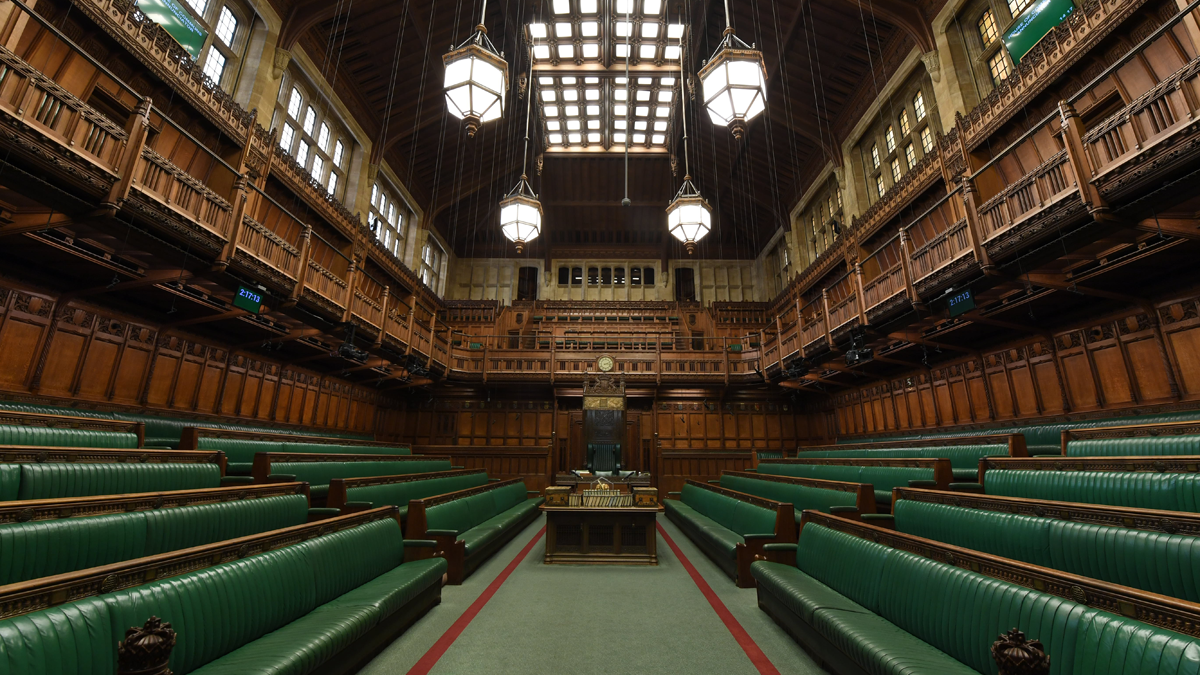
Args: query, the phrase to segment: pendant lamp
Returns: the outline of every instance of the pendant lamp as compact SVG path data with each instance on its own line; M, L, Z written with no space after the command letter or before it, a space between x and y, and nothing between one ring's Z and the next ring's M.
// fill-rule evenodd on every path
M517 253L521 255L526 244L540 236L543 214L542 206L527 179L526 173L529 143L529 131L533 97L532 58L531 54L529 84L526 94L528 99L522 174L517 184L499 204L502 233L509 240L513 242Z
M725 0L726 29L717 50L700 71L699 76L703 89L703 99L713 124L728 126L737 140L743 138L748 122L765 110L766 86L766 72L762 53L738 38L734 34L730 19L729 0Z
M696 243L707 235L711 229L712 221L712 209L692 182L688 154L688 139L686 105L687 93L685 89L682 56L681 57L680 98L683 135L683 151L685 167L685 176L683 184L673 200L667 208L668 222L668 230L675 238L684 243L687 252L690 256L695 253ZM681 48L681 54L687 51Z
M487 30L483 23L486 13L486 0L484 0L481 21L474 34L458 47L453 47L443 58L445 70L444 89L449 111L454 116L463 120L469 137L473 137L482 124L503 117L504 100L508 87L508 65L487 36Z

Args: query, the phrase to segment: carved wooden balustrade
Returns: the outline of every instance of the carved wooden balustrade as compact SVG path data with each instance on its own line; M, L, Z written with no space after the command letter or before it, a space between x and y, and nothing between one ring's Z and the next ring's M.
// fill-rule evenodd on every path
M967 230L967 222L965 218L953 225L949 230L942 232L912 254L914 281L919 282L965 255L973 253Z
M344 308L347 304L349 288L347 282L343 280L313 260L308 260L308 273L305 278L305 288L320 295L339 307Z
M825 340L827 336L824 317L820 314L816 314L809 320L802 323L800 344L806 351L816 346L820 341Z
M1032 171L1006 187L1002 191L979 206L978 211L980 219L982 237L985 243L999 234L1018 226L1030 216L1049 206L1065 199L1077 198L1078 190L1075 176L1065 150L1060 150Z
M28 126L61 152L72 155L114 177L120 169L117 165L127 138L125 130L63 88L51 79L28 64L8 49L0 47L0 112Z
M383 307L381 303L369 297L359 290L355 290L353 302L351 306L351 311L367 323L376 328L382 328L384 324L383 317Z
M229 202L209 188L202 182L176 166L153 150L147 147L142 150L142 170L138 181L133 187L180 215L197 223L225 239L229 239L232 233L233 208Z
M869 318L871 311L888 301L899 296L907 296L907 289L903 266L902 262L896 262L889 268L881 273L869 282L865 282L863 286L863 307Z
M247 195L246 213L237 241L238 250L248 256L250 260L265 264L292 280L299 279L302 251L277 232L294 233L302 238L307 226L260 190L252 186Z

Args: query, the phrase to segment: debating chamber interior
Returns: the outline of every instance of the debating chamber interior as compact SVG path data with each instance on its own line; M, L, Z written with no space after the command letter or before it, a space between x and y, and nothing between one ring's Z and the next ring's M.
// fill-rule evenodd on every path
M1200 675L1200 0L0 0L0 675L682 674L761 675Z

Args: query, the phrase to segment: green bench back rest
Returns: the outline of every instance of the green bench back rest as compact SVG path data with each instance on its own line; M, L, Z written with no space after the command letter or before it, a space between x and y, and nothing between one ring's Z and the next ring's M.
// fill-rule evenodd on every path
M245 473L250 471L255 453L272 452L278 453L359 454L408 455L412 451L408 448L376 446L365 446L341 444L336 442L324 443L295 443L291 442L229 438L201 437L197 444L201 450L219 450L226 453L230 473Z
M0 501L11 501L19 499L22 472L20 464L0 464Z
M329 481L334 478L347 478L396 475L450 470L451 466L448 460L410 461L322 462L295 462L273 463L270 470L273 475L283 474L296 476L296 480L310 483L313 496L323 496L327 494Z
M354 487L347 490L347 501L370 502L374 507L393 505L406 509L410 501L475 487L487 484L488 480L486 473L477 473L460 476L453 476L388 484Z
M1105 581L1195 602L1200 601L1200 537L1179 535L1068 521L901 500L896 504L895 515L897 529L902 532Z
M248 468L253 463L254 455L261 452L284 452L284 446L283 442L242 439L200 437L197 442L198 450L223 451L227 457L227 462L231 465L244 465Z
M896 529L904 533L1047 567L1053 567L1048 539L1051 519L926 503L904 499L896 502L894 513Z
M52 428L16 425L0 425L0 445L76 447L93 448L128 449L137 447L137 434L114 431L64 428Z
M726 528L741 536L752 534L774 533L776 514L774 510L739 500L731 496L712 491L690 484L685 484L680 499L687 505Z
M1186 435L1182 436L1070 440L1066 448L1068 456L1082 457L1097 456L1146 456L1169 455L1200 455L1200 435Z
M985 492L994 495L1166 510L1200 512L1200 476L1192 474L1137 472L1048 471L997 470L985 473Z
M527 497L527 490L523 482L516 482L498 488L431 506L426 509L427 528L434 530L452 530L460 535L489 519L506 511L524 502Z
M816 464L779 464L765 463L758 466L759 473L851 482L870 483L877 492L889 492L894 487L907 487L910 480L934 480L934 472L933 468L907 467L889 467L828 465Z
M114 494L209 488L220 487L220 467L215 464L179 464L85 463L48 463L39 464L6 465L20 467L20 482L16 499L47 499Z
M1050 657L1052 675L1180 674L1200 672L1200 648L1194 640L1132 620L1088 608L1075 602L991 578L811 524L802 530L797 562L800 569L934 647L981 673L997 672L989 650L997 635L1016 627L1043 644Z
M14 583L177 550L306 523L309 504L304 495L287 495L260 499L244 500L99 516L0 525L0 585Z
M981 444L965 446L937 446L902 448L859 449L800 452L800 457L827 458L942 458L950 460L952 468L961 469L977 469L979 460L986 456L1008 456L1008 446L1001 444Z
M726 488L793 505L797 513L807 509L814 509L826 512L833 506L857 506L856 493L836 490L830 490L801 485L754 479L741 476L722 475L720 485Z
M206 663L299 618L340 594L399 565L403 559L401 534L396 520L386 519L327 536L198 571L0 621L0 673L53 673L65 675L112 675L115 671L115 646L128 627L141 625L152 614L171 624L180 637L172 653L170 667L176 675L187 675Z

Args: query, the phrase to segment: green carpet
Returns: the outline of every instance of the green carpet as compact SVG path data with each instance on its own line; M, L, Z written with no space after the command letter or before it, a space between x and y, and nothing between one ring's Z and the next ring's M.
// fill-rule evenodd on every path
M544 539L538 543L434 667L431 675L454 675L470 673L537 675L617 675L717 673L724 675L757 675L757 671L665 542L659 537L659 566L646 567L543 565ZM365 675L404 674L415 664L541 529L545 519L537 520L458 587L444 587L442 604L402 635L361 672ZM755 590L739 588L661 514L659 522L782 675L805 675L823 672L780 627L757 607Z

